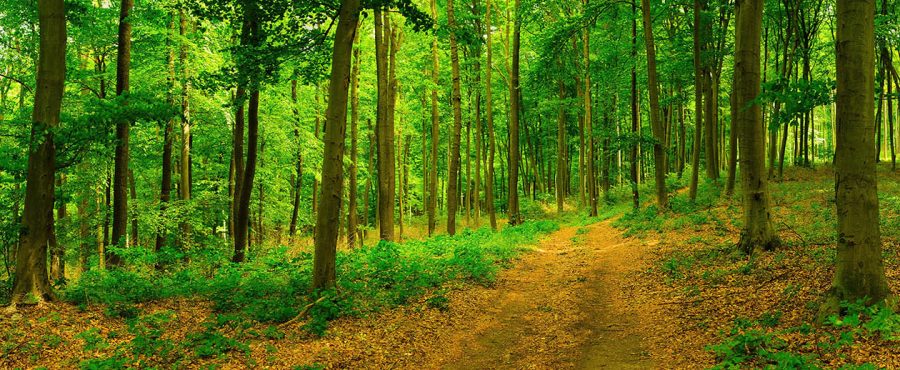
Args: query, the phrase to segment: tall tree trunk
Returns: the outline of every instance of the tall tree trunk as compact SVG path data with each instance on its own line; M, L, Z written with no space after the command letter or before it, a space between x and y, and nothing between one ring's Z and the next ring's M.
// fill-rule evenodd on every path
M191 161L190 157L191 139L191 126L189 100L190 80L190 74L188 66L188 46L185 40L187 28L187 17L183 10L179 12L179 31L181 38L181 44L179 60L181 67L182 88L181 95L181 136L182 140L181 144L180 193L181 202L187 203L191 198ZM180 224L181 234L181 246L186 249L190 246L191 232L190 223L185 220Z
M631 70L631 133L633 137L630 152L630 176L632 192L633 206L633 210L638 210L640 206L640 201L638 181L638 148L640 144L639 135L640 116L638 103L637 82L636 65L637 67L637 36L636 3L632 3L632 48L631 53L633 62Z
M459 199L459 193L460 151L461 111L460 76L458 50L456 33L457 29L454 7L454 0L448 0L447 7L448 26L450 30L451 73L452 81L451 102L453 113L453 127L451 134L449 143L450 147L450 159L448 169L447 204L447 233L454 236L456 229L456 216Z
M660 121L659 112L659 88L657 80L656 61L656 54L653 36L650 5L649 0L642 0L642 7L644 31L647 54L651 128L656 141L654 142L653 149L657 200L657 204L660 210L667 208L667 191L665 182L666 178L666 153L664 148L665 138L665 130Z
M301 194L303 171L303 158L302 154L303 150L303 145L301 144L300 127L300 118L297 94L297 82L296 77L291 80L291 92L292 112L294 128L294 137L297 144L297 150L295 166L295 179L293 185L293 191L291 219L289 227L289 235L292 237L296 235L297 231Z
M389 241L394 241L395 165L394 153L393 124L390 112L391 87L390 87L388 58L390 39L390 17L382 9L375 9L375 30L376 60L378 79L378 102L376 123L377 127L378 157L378 210L380 230L380 239Z
M486 165L485 181L486 185L485 190L485 201L486 209L489 215L491 227L496 231L497 225L494 203L494 161L496 149L496 143L494 130L493 115L492 78L492 69L493 65L492 56L492 37L491 0L486 0L486 13L485 17L486 41L486 50L485 83L486 109L485 113L487 117L487 127L489 143L488 159ZM435 158L432 163L436 167Z
M16 253L16 266L11 299L11 308L23 301L29 295L40 301L55 300L47 273L47 244L54 227L53 219L55 165L55 145L52 130L58 126L65 79L66 24L63 0L38 0L38 15L40 30L39 55L32 122L31 141L26 179L25 201L19 247Z
M231 220L232 237L236 239L238 226L237 221L238 207L240 200L244 169L244 120L245 120L244 109L245 91L243 87L239 86L236 90L234 103L237 107L235 113L235 121L233 131L233 151L232 156L234 164L234 182L231 215ZM240 254L243 259L244 244L235 244L233 254L235 256Z
M565 106L566 90L562 78L557 81L558 87L558 96L559 100L558 105L557 132L557 154L556 189L556 194L557 212L562 213L564 208L565 192L564 180L565 178L563 168L565 168L565 158L563 154L566 149L566 113ZM558 59L558 63L561 64Z
M432 58L431 77L432 81L431 98L431 161L429 176L428 215L428 232L430 236L435 232L437 213L437 200L438 196L437 181L438 148L439 144L439 127L440 121L438 105L439 65L437 42L437 34L434 34L431 42L431 54ZM431 0L430 4L433 17L437 18L437 11L436 0ZM487 37L490 38L490 32Z
M128 218L128 181L129 153L129 135L131 123L126 120L119 120L116 124L116 139L113 182L113 205L112 238L111 244L121 247L125 247ZM117 63L116 88L117 96L127 95L129 90L129 83L131 48L131 26L129 14L133 6L133 0L122 0L119 19ZM107 249L107 264L114 267L122 265L121 256ZM127 100L122 102L127 105Z
M251 88L247 110L247 154L246 163L241 181L239 198L235 220L235 229L234 246L235 252L232 258L232 262L244 262L246 258L245 249L244 247L247 243L247 237L249 225L249 211L250 201L256 169L258 143L258 127L259 121L258 117L259 95L259 91L255 88Z
M874 0L863 1L837 0L837 32L836 36L837 72L837 135L835 165L836 201L838 225L836 266L832 286L827 299L820 312L831 313L838 310L840 302L866 299L867 304L879 302L891 294L884 272L879 224L879 211L874 146L874 122L872 117L874 98L873 74L874 56Z
M258 144L258 115L259 95L258 76L247 66L241 66L242 71L246 86L239 85L236 98L239 104L238 115L236 119L235 135L241 135L240 141L235 136L235 151L238 150L243 138L243 99L246 89L250 90L247 108L247 153L245 162L238 162L237 158L242 158L242 152L237 152L236 161L236 182L234 212L234 238L233 242L234 252L231 260L237 263L245 261L248 242L250 197L253 189L253 180L255 176ZM241 45L247 47L256 47L260 42L257 8L250 3L244 9L241 41Z
M515 12L513 37L512 40L510 85L509 83L510 108L508 158L509 163L508 186L508 206L507 208L509 225L519 225L522 221L519 211L518 188L519 156L519 105L520 101L519 96L520 40L521 19L520 14L520 0L514 0L514 10Z
M162 158L162 166L160 198L160 215L164 220L166 217L166 210L171 197L172 175L172 159L174 124L174 117L167 120L164 130ZM174 108L175 102L175 97L174 93L175 85L175 56L174 45L172 45L172 33L174 33L174 15L170 15L168 30L166 41L167 45L167 103ZM155 244L155 250L158 254L165 244L166 234L163 229L158 229ZM156 264L157 269L163 267L158 263Z
M741 250L750 255L757 248L770 250L778 246L780 242L772 226L765 162L765 131L761 122L761 106L754 101L760 92L760 54L761 24L763 12L763 0L738 0L736 10L736 28L734 90L734 124L741 131L740 144L740 159L744 216L744 226L739 244Z
M346 129L346 112L350 74L351 55L359 19L359 0L342 0L332 55L332 61L326 117L325 142L322 173L323 189L318 209L313 268L313 289L321 289L333 286L335 281L335 263L340 204L343 184L343 168L342 164Z
M695 92L694 96L695 104L694 114L695 118L695 129L693 142L692 159L692 170L689 188L689 197L692 201L696 199L699 176L699 159L701 152L701 146L703 123L703 73L703 64L701 52L701 36L702 20L700 0L694 0L693 13L693 56L694 76Z
M583 31L583 48L584 88L583 92L584 96L583 104L584 114L584 131L587 142L586 174L587 194L589 205L589 215L593 217L598 215L598 199L595 169L595 150L593 132L592 101L591 103L592 89L590 71L590 32L592 27L586 27ZM585 8L588 6L588 1L584 0L583 4Z
M351 92L351 145L349 170L348 219L348 226L347 233L348 247L352 248L357 246L361 240L357 240L358 219L357 200L357 174L358 144L359 98L358 91L359 87L360 57L359 38L355 37L354 43L357 45L352 50L353 57L350 86ZM358 31L354 31L354 36L357 36Z

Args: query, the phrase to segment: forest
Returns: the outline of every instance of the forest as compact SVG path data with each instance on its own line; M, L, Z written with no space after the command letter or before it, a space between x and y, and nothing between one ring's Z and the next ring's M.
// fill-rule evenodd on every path
M900 106L900 8L891 0L3 0L0 13L0 369L247 368L300 369L569 369L893 369L900 363L900 171L896 169Z

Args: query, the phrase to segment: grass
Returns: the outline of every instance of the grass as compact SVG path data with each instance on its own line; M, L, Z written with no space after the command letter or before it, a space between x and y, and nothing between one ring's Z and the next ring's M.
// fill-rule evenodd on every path
M86 330L77 335L85 351L98 351L106 355L82 361L79 366L86 369L159 366L170 367L222 356L246 356L248 341L258 339L277 340L285 336L276 326L296 317L308 307L302 320L303 328L313 335L325 335L330 321L342 317L362 316L423 299L426 307L444 311L449 309L448 291L472 284L490 286L498 273L543 236L559 229L558 221L536 220L495 232L486 227L475 230L465 229L455 236L441 235L431 238L400 243L381 242L356 249L339 251L337 258L337 283L334 289L316 292L311 289L312 254L302 251L296 252L283 247L269 249L249 262L241 264L226 263L214 268L189 264L184 268L169 272L160 272L134 261L117 270L90 270L71 283L60 294L65 300L85 310L99 308L111 319L124 320L128 327L124 338L110 338L109 333ZM212 313L199 330L178 336L166 330L178 314L170 310L144 312L145 304L177 299L198 299L209 302ZM249 364L254 360L246 357L245 362Z

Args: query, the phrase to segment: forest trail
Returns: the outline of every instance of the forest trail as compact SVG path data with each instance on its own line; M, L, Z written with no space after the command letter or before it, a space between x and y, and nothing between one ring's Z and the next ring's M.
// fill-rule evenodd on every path
M624 369L653 367L641 339L639 306L631 304L632 289L628 289L630 276L641 270L642 244L621 238L621 233L605 222L582 227L567 227L549 236L531 253L524 254L515 267L500 273L491 298L479 303L485 306L474 322L483 324L456 333L443 343L456 347L456 357L436 367L454 369L541 368Z

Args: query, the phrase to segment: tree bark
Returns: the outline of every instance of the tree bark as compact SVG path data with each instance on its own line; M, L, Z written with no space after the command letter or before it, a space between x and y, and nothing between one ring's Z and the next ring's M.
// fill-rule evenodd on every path
M761 106L754 102L760 91L760 54L761 24L763 12L763 0L738 0L736 10L736 28L734 90L734 124L740 131L740 159L744 216L744 225L739 243L740 249L749 255L758 248L770 250L778 246L780 242L772 226L765 162L765 132L761 120Z
M636 3L632 3L632 48L631 53L633 62L631 70L631 125L632 143L630 151L630 176L632 192L633 208L636 212L640 207L640 202L638 178L638 150L640 143L640 133L639 129L640 121L640 116L638 103L637 82L636 65L637 67L637 34Z
M563 169L565 166L565 160L564 153L566 150L566 113L565 106L566 90L562 78L557 81L558 87L558 96L559 100L558 105L557 132L557 154L556 189L556 193L557 213L562 213L564 208L565 194L565 185L564 187L565 175ZM558 59L558 63L561 64Z
M448 26L450 29L450 39L451 73L452 81L451 102L453 113L453 128L451 132L450 142L450 159L448 169L447 204L447 234L454 235L456 231L456 216L459 199L460 146L461 126L461 109L460 76L458 50L456 33L457 29L454 7L454 0L448 0L447 7Z
M297 94L297 81L295 77L291 82L291 90L292 112L294 120L294 135L297 145L297 150L295 166L295 179L293 185L293 191L291 219L289 227L289 235L292 237L297 234L297 230L301 195L303 171L303 144L301 144L300 127L300 118Z
M323 186L318 209L313 270L313 289L323 289L333 286L335 282L335 263L340 204L343 184L343 169L342 162L346 129L346 112L350 74L351 54L359 20L359 0L342 0L333 48L326 119L325 140L322 175Z
M651 12L649 0L642 0L642 7L644 31L647 54L651 128L656 141L654 143L653 148L657 202L659 210L667 209L667 191L665 182L666 178L666 153L663 146L665 142L665 130L660 121L659 114L659 88L657 80L656 61L656 54L652 30Z
M510 105L508 159L509 163L508 178L508 205L507 209L508 215L508 223L513 226L521 223L522 221L519 211L518 186L519 154L519 96L520 40L521 19L520 14L520 0L515 0L514 3L515 16L514 21L515 22L512 41L511 64L511 70L509 87Z
M836 311L841 301L853 301L865 298L868 305L882 300L891 294L885 278L882 256L875 158L873 108L874 100L874 0L859 1L837 0L836 64L837 78L837 120L836 124L837 134L835 165L836 199L838 227L836 266L832 286L827 299L820 312Z
M432 59L431 76L432 81L431 98L431 163L429 175L428 216L428 234L432 236L436 228L438 188L437 187L437 166L438 162L439 128L440 120L438 107L439 65L437 41L437 34L434 34L431 42L431 55ZM437 14L436 0L431 0L430 4L432 15L436 20Z
M191 126L189 101L190 79L190 75L188 65L188 46L185 40L187 29L187 17L182 9L179 13L179 33L181 37L181 43L179 61L181 68L182 87L181 96L181 135L180 188L180 200L186 204L191 198L191 159L190 155L191 143ZM181 247L186 250L190 246L191 232L190 224L187 220L183 220L180 225L181 235Z
M38 0L38 14L40 34L39 54L32 123L31 141L26 178L25 200L19 246L16 256L16 268L11 299L11 308L30 295L40 301L55 300L47 273L47 243L53 228L54 183L55 177L55 148L53 129L58 126L65 79L66 24L63 0Z
M394 237L395 169L393 121L391 119L390 110L391 88L390 88L388 59L390 35L390 19L382 9L375 9L375 33L378 98L376 125L378 177L378 212L380 236L380 240L393 241Z
M362 241L357 239L358 220L357 197L357 171L358 147L359 96L358 91L359 87L360 59L359 39L357 36L358 31L354 31L354 44L356 44L352 51L353 59L351 73L350 87L351 91L351 146L349 171L348 210L348 224L347 235L348 247L353 248L357 246Z
M584 86L583 92L584 96L583 104L584 114L584 131L587 143L587 157L585 162L586 170L587 195L589 204L589 215L593 217L598 215L598 199L595 169L595 149L593 137L592 99L592 91L590 69L590 35L591 27L586 27L583 31L583 40ZM588 4L588 0L584 0L583 6L586 8Z
M487 126L489 145L488 159L485 165L485 204L490 220L491 228L497 230L497 223L494 205L494 161L496 149L496 143L494 130L493 113L492 80L492 69L493 65L492 56L492 37L491 0L486 0L486 13L485 17L486 31L486 55L485 78L486 83L485 90L486 101L485 112L487 120ZM436 162L432 164L436 166Z
M116 139L113 182L113 206L112 237L111 244L121 247L126 246L126 237L128 218L128 182L130 121L123 119L116 122ZM117 63L116 90L117 96L128 95L130 85L131 31L132 27L128 17L133 6L133 0L122 0L119 19ZM113 251L107 249L107 266L117 267L122 265L121 257ZM125 99L122 104L127 104L127 96Z
M172 175L172 158L174 126L174 117L167 120L164 130L162 158L160 201L160 215L164 220L166 216L166 210L171 197ZM166 40L167 46L167 103L174 108L175 102L174 92L175 86L175 56L174 45L172 45L172 33L174 33L174 15L170 15L168 26L168 31ZM155 248L156 253L159 253L164 246L167 233L162 229L157 229ZM163 267L157 262L156 269Z
M694 96L695 100L694 104L695 128L692 155L692 170L689 188L689 197L691 201L696 200L697 190L699 178L699 158L701 154L701 146L703 122L703 72L701 54L701 33L702 21L700 0L694 0L693 15L693 60L694 72L695 92Z

